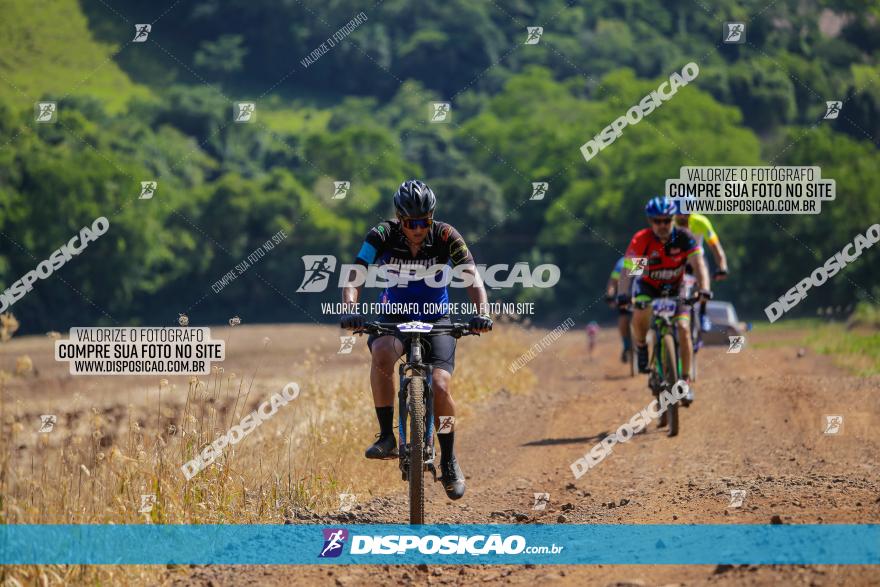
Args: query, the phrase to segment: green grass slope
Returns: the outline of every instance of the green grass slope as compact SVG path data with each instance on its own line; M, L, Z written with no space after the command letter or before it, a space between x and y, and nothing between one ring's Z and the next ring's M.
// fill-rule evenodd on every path
M130 50L128 45L117 47L96 42L89 29L88 22L76 0L0 0L0 98L25 107L42 98L57 99L67 95L88 95L100 99L111 113L122 110L129 99L135 95L149 96L148 88L132 83L112 59L115 52Z

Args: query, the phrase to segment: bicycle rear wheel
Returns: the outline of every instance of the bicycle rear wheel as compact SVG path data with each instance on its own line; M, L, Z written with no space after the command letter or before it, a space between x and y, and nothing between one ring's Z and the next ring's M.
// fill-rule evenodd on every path
M410 510L410 524L424 524L424 490L425 416L424 379L420 377L413 377L408 385L410 431L409 442L409 470L408 474Z
M666 384L666 389L671 392L678 379L678 373L674 338L672 334L665 334L662 340L662 355L664 380ZM668 436L672 437L677 435L679 430L679 423L678 402L668 404L667 408Z

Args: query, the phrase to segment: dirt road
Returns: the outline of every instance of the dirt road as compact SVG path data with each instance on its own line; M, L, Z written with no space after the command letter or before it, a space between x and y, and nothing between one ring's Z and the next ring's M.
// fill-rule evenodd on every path
M880 523L880 474L877 467L878 439L872 432L880 414L879 378L852 377L834 366L831 359L810 353L798 358L797 333L751 335L746 349L740 354L726 354L726 348L708 347L701 358L701 380L695 384L696 403L682 414L682 433L672 440L653 426L624 445L577 481L569 466L604 434L611 432L651 401L643 377L629 378L627 368L618 362L619 345L611 331L604 331L595 361L587 362L582 332L570 332L527 365L537 376L536 386L526 395L498 392L478 407L457 436L458 455L468 479L468 494L460 502L449 503L438 484L429 487L427 517L433 523L579 523L583 524L768 523L774 518L783 523ZM859 585L880 584L880 570L875 567L763 566L662 566L410 567L386 565L363 567L200 567L168 577L173 583L208 585L392 585L396 584L665 585ZM366 503L350 513L312 518L305 512L293 523L403 523L406 519L405 485L397 493ZM824 434L825 415L844 415L844 425L839 435ZM550 502L543 511L532 510L536 491L550 493ZM729 507L733 488L747 491L742 508ZM391 475L396 475L396 462L376 462ZM535 342L544 334L535 330Z

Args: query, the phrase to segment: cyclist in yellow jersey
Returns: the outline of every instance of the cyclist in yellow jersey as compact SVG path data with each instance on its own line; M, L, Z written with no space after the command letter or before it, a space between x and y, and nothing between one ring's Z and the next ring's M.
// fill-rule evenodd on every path
M728 275L728 268L726 256L717 234L714 230L710 220L706 216L699 214L679 214L675 214L675 221L676 225L682 228L686 228L692 232L697 239L698 244L702 244L703 238L708 244L715 262L716 269L713 275L714 279L719 281L725 279Z
M721 281L728 277L728 268L726 256L723 248L711 222L706 216L695 213L682 214L681 212L684 207L679 204L679 212L674 216L676 226L688 229L696 238L698 245L702 245L703 239L708 244L715 262L714 280ZM703 314L700 326L705 333L711 329L711 322L707 314ZM687 266L689 275L691 267Z

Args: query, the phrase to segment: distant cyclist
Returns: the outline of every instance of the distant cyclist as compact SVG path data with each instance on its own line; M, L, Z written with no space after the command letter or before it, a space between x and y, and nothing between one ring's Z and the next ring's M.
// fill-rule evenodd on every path
M585 330L587 335L588 347L588 355L590 360L592 361L596 344L596 339L599 331L599 327L598 322L592 321L587 324Z
M623 350L621 356L621 362L626 363L630 362L630 355L633 351L631 345L630 326L632 311L629 307L618 307L618 329L623 345ZM606 300L612 304L616 304L617 294L620 275L624 267L625 257L619 258L610 275L606 287Z
M651 227L637 232L631 240L626 252L626 259L618 287L618 292L629 292L634 258L647 258L647 263L641 276L637 277L633 293L636 301L633 318L633 332L635 340L638 368L641 373L648 373L648 351L646 339L652 313L650 301L655 298L667 296L678 299L674 320L676 324L681 355L682 371L689 384L692 349L690 326L690 308L684 301L681 289L686 265L690 265L696 275L700 299L711 299L710 283L706 266L697 240L689 230L672 225L677 206L669 197L660 196L651 199L644 208ZM618 293L618 304L625 307L631 304L632 297L626 293ZM693 388L688 385L690 389L682 404L688 407L693 399Z
M433 219L436 203L436 196L424 182L409 179L401 184L393 198L397 218L380 223L369 231L354 262L365 267L374 264L385 266L389 273L400 273L415 268L427 268L438 265L464 266L464 278L473 280L466 290L470 299L482 313L471 318L469 325L473 331L486 332L492 329L493 323L487 312L487 294L475 266L473 257L458 231L450 225ZM451 336L432 336L426 359L434 365L432 373L435 421L441 453L440 465L444 489L450 499L461 499L465 490L465 478L454 454L454 425L455 405L451 393L451 381L455 359L456 339ZM375 442L366 451L366 457L372 459L389 459L398 457L398 447L393 430L394 378L396 361L405 353L402 336L368 337L368 346L372 354L371 385L380 431ZM418 304L419 313L412 315L385 315L380 320L387 322L402 322L417 320L440 324L451 324L448 314L424 314L427 305L442 306L449 303L447 287L433 287L424 279L406 281L403 286L385 288L379 300L383 303ZM365 317L359 314L345 314L341 320L341 328L356 329L364 325ZM356 304L360 295L360 287L346 286L343 290L343 304ZM441 415L449 425L439 430L439 419Z

